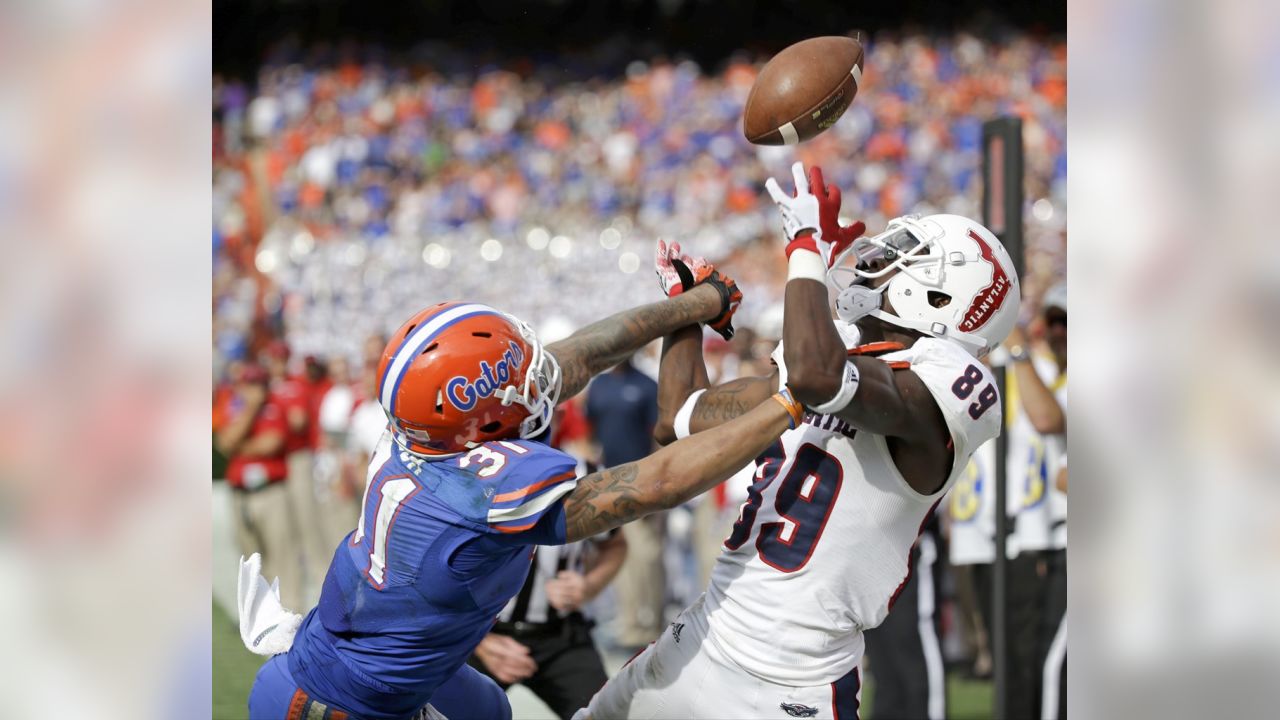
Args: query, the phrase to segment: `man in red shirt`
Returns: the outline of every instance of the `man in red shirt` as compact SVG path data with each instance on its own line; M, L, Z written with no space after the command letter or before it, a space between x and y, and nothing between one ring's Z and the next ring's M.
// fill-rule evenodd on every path
M300 607L303 599L295 517L286 490L287 468L285 450L288 428L285 410L268 395L268 376L260 366L248 365L242 369L233 390L226 421L216 435L217 448L228 457L227 480L233 491L233 513L237 541L243 554L260 553L263 559L263 573L268 577L281 577L281 599L287 607Z
M308 415L308 443L310 450L314 453L321 448L323 434L320 423L320 407L324 397L335 384L328 363L312 354L305 358L304 364L305 372L304 381L306 392Z
M288 371L290 349L283 340L275 340L267 346L264 352L264 363L270 378L270 393L272 401L283 409L287 425L284 447L288 481L286 486L293 514L297 521L297 549L302 554L303 582L305 604L313 604L318 599L321 586L334 550L324 539L320 524L320 508L317 499L313 470L310 394L308 385L303 378L289 376Z

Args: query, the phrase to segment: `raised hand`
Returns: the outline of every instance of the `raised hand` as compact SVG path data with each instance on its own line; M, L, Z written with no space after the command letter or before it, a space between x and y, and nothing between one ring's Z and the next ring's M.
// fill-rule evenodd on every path
M695 282L688 263L684 261L681 255L681 248L679 242L674 242L669 245L660 238L657 242L655 257L655 270L664 295L668 297L674 297L694 286Z
M712 264L705 259L684 254L679 243L674 242L669 245L659 239L655 254L655 269L663 292L669 297L674 297L700 284L707 284L715 287L722 300L722 313L705 324L727 340L733 338L732 318L744 297L733 279L723 274Z
M821 169L817 166L811 167L806 177L802 163L797 162L791 167L796 190L791 196L787 195L773 177L766 180L766 188L782 215L784 228L788 241L786 252L788 259L796 249L804 249L820 254L827 268L831 267L837 257L865 232L865 226L860 220L846 227L840 225L839 218L841 195L838 187L825 185Z

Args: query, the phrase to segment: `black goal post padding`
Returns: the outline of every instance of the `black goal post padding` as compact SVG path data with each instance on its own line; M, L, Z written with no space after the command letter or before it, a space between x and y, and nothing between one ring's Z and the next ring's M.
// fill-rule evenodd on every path
M985 121L982 129L983 169L982 218L984 225L998 237L1012 258L1018 277L1022 277L1024 265L1023 221L1024 187L1022 123L1020 118L1007 116ZM1008 478L1006 433L1001 432L996 441L995 516L996 520L993 577L990 640L993 656L995 718L1007 718L1008 664L1009 653L1007 627L1007 561L1005 549L1008 530L1006 491ZM1001 399L1005 397L1006 378L1003 369L995 375Z

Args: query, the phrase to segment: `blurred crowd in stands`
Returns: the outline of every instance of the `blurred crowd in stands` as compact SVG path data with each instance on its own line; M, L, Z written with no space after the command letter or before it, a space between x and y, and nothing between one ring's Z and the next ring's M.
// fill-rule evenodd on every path
M530 321L546 343L617 310L661 299L651 272L655 239L676 240L735 276L746 297L731 344L709 336L706 349L713 382L766 372L769 352L781 335L781 299L785 275L779 218L762 185L767 177L787 178L793 160L819 165L844 195L844 214L878 232L892 216L944 211L981 218L981 123L1004 113L1023 118L1026 174L1024 321L1043 320L1041 298L1066 272L1066 43L1017 33L995 40L967 35L881 34L869 41L863 85L848 112L830 131L797 147L766 148L749 145L741 134L741 109L763 58L743 54L710 69L680 58L634 60L615 73L585 63L524 61L478 67L463 54L434 46L393 60L375 48L355 45L273 53L254 79L214 78L213 319L216 447L232 460L225 474L235 492L244 548L279 543L278 556L301 557L299 572L264 563L265 574L295 578L282 588L286 605L304 609L314 601L333 547L354 524L368 458L385 422L374 394L376 366L385 335L427 304L455 298L487 303ZM627 529L630 557L618 585L658 590L641 608L638 592L604 593L600 603L620 606L616 635L622 645L641 645L663 627L664 603L678 609L704 588L716 551L750 479L730 482L691 507ZM596 436L603 411L589 389L584 399L562 408L556 443L594 462L608 461L613 441ZM636 356L626 372L656 372L656 347ZM288 515L293 532L271 532L264 518ZM977 645L980 675L990 666L984 633ZM1011 474L1026 465L1011 458Z
M1028 270L1023 286L1032 299L1065 270L1066 165L1065 44L1015 34L998 43L968 36L881 36L869 42L864 85L846 115L827 133L798 147L760 148L741 137L741 109L762 58L739 56L714 69L674 58L631 62L622 77L592 77L589 67L533 64L470 67L440 48L395 64L367 46L279 54L251 82L214 77L214 371L222 374L229 359L249 357L280 337L298 354L357 362L366 335L391 330L415 309L444 298L465 298L497 305L554 334L656 297L648 270L656 237L675 241L726 266L747 293L741 321L748 325L781 296L782 268L775 250L780 224L762 186L768 176L785 177L793 159L819 164L844 192L845 213L877 232L888 218L908 212L946 211L979 216L981 122L1007 112L1023 117L1026 143Z

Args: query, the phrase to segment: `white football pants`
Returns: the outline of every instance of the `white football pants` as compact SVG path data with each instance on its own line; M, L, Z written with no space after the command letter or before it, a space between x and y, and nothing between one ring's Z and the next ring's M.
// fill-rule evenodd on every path
M667 627L658 639L626 665L594 696L588 707L575 713L573 720L667 719L682 720L737 718L774 718L804 717L844 720L857 720L860 680L856 668L835 682L815 686L795 687L768 682L746 672L729 659L717 644L707 636L707 620L703 610L704 597L700 598Z

